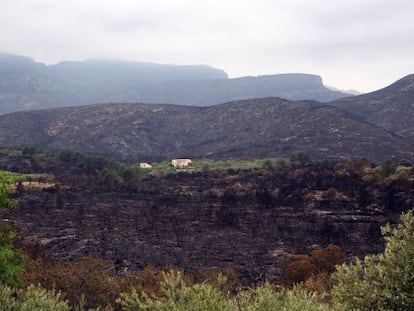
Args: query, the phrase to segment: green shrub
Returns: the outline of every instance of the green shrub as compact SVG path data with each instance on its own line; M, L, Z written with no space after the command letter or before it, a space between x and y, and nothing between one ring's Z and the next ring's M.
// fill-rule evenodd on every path
M26 258L23 252L14 248L13 243L16 236L11 227L11 226L2 224L0 227L0 284L2 283L11 286L18 286L20 282L19 276L24 269ZM12 182L12 178L4 172L0 172L0 209L12 207L16 205L16 201L9 198L9 186Z
M25 267L26 261L26 255L20 250L14 248L13 243L16 235L10 226L6 225L1 225L0 228L0 284L2 283L11 286L18 286L20 283L20 275L23 271Z
M67 302L63 301L60 292L48 291L40 287L32 285L25 289L14 289L0 284L0 311L69 311L70 308Z
M134 291L131 293L124 293L119 300L122 310L127 311L190 311L237 311L235 303L231 300L226 298L218 289L206 284L187 285L183 280L181 272L171 271L163 274L164 278L161 284L161 295L158 297L152 297L145 293L138 293Z
M264 161L262 165L262 168L268 170L273 168L273 162L270 160L268 159Z
M14 183L14 179L12 177L8 172L0 171L0 210L4 208L9 208L14 207L17 203L16 201L9 198L10 186Z
M414 214L412 210L401 216L401 222L397 227L392 228L388 225L381 229L386 241L386 248L384 252L378 255L367 255L363 261L358 259L355 264L340 266L334 276L338 283L333 289L332 294L335 302L340 305L346 310L374 310L378 311L393 310L413 310L414 302Z
M239 299L243 311L318 311L326 311L331 310L327 305L319 302L316 294L298 290L296 289L291 290L285 289L278 290L273 287L269 283L265 283L265 285L254 290L249 293L240 294L242 295Z
M240 293L235 297L231 297L224 294L217 289L205 283L188 285L183 281L181 272L171 272L164 274L164 279L161 285L162 290L160 294L156 297L143 293L134 292L121 294L119 301L123 311L235 311L325 311L330 310L327 305L320 303L316 294L310 293L304 291L283 289L278 291L268 283L261 287L254 290L247 290ZM218 276L218 282L224 282L223 276Z

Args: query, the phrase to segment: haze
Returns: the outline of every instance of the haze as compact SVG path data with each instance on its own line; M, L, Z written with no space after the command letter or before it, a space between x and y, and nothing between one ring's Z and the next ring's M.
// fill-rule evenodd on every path
M124 0L120 1L100 0L0 0L0 50L32 57L41 62L54 63L64 60L81 60L89 58L110 58L180 64L205 64L224 69L231 77L296 72L312 73L322 75L325 84L345 89L355 89L365 92L380 88L414 71L414 22L414 2L409 0L349 0L345 1L309 0L278 1L262 0L249 1L237 0L218 1L178 0Z

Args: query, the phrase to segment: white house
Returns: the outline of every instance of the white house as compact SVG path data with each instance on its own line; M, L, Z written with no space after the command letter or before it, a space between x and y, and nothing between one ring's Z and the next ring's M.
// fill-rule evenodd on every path
M140 164L140 168L147 169L151 169L152 167L152 165L148 163L144 162L143 162L141 163Z
M171 162L172 165L176 168L183 168L188 166L192 161L191 159L173 159Z

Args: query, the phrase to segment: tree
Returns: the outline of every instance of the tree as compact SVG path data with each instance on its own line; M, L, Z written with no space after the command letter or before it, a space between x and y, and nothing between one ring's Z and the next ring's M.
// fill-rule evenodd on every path
M396 166L390 159L386 159L381 165L381 169L379 173L382 178L388 177L393 174L396 170L397 167Z
M264 161L262 165L262 168L266 170L269 170L273 168L273 164L271 160L269 159L268 159Z
M293 164L297 166L303 166L308 163L310 162L310 157L311 159L309 152L299 151L301 152L296 152L291 154L289 159L292 163Z
M2 225L0 228L0 282L9 286L17 287L20 283L20 274L24 271L26 260L26 255L20 250L14 248L13 244L16 234L9 225Z
M386 242L386 247L383 253L376 255L367 255L364 260L357 259L355 263L350 265L343 265L338 267L338 272L333 275L338 283L333 289L332 294L335 302L339 304L346 310L375 310L379 311L392 310L413 310L414 302L414 212L412 210L407 213L402 215L400 223L393 229L389 224L381 229Z
M18 286L20 282L19 276L23 272L26 260L25 254L21 251L14 248L13 242L16 236L10 225L4 225L0 225L0 283L2 283L11 286ZM0 209L9 208L16 205L16 201L9 198L9 188L13 180L6 172L0 172Z
M124 182L132 184L137 182L147 175L148 173L143 169L139 167L135 166L131 166L127 167L124 167L122 171L122 175L121 178L122 178Z
M0 171L0 210L5 208L9 208L13 207L18 203L14 200L9 198L10 186L11 185L12 185L14 181L8 173Z
M114 186L123 182L122 178L119 174L115 169L110 169L106 168L101 171L100 172L100 178L104 185L109 188L112 189Z

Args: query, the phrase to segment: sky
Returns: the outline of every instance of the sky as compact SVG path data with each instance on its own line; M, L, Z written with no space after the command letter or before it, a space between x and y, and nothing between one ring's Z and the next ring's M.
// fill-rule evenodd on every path
M108 58L174 64L205 64L225 70L232 77L285 73L309 73L321 75L325 84L342 89L355 89L364 93L381 88L414 71L414 0L408 0L187 0L0 0L0 51L32 57L37 61L50 64L65 60L82 60L92 58Z

